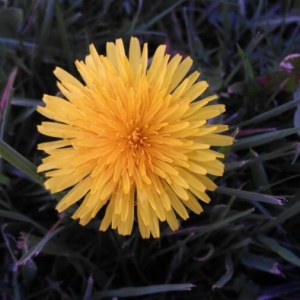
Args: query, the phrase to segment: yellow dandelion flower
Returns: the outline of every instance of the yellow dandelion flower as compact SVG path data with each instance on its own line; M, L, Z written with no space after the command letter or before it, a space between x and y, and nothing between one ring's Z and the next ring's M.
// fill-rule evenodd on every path
M39 132L59 140L40 144L38 148L49 154L38 168L39 173L46 171L45 187L54 193L71 188L57 205L57 211L62 212L75 203L83 199L72 218L80 220L80 224L84 225L94 218L102 207L106 207L105 214L99 229L105 231L110 226L123 236L131 234L136 214L141 235L145 238L160 236L159 221L166 221L172 230L177 230L179 225L176 214L183 219L188 219L188 209L198 214L203 210L197 199L207 202L211 201L206 192L215 190L216 186L206 175L211 174L218 176L223 175L224 165L217 159L224 158L222 154L210 149L210 146L232 145L232 138L218 134L228 128L224 125L206 124L208 119L218 116L226 110L223 104L207 105L217 97L211 96L199 101L194 101L209 87L206 81L196 82L200 72L194 72L186 77L193 61L188 57L183 60L179 54L171 58L165 52L166 46L162 45L157 48L149 68L147 44L141 49L138 38L131 38L128 58L125 52L122 40L118 38L115 43L107 43L107 56L99 55L93 45L90 46L90 53L84 61L74 62L85 83L83 84L61 68L56 68L54 72L59 81L58 88L67 100L56 96L44 95L43 100L46 107L37 107L38 112L55 122L43 122L38 128Z

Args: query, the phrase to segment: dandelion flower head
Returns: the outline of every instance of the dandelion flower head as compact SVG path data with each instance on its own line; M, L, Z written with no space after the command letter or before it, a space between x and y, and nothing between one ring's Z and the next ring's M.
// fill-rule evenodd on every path
M200 74L196 71L187 76L193 61L188 57L184 59L178 54L171 58L166 52L166 45L157 47L149 67L147 44L141 47L137 38L131 38L127 57L121 38L106 44L106 56L98 54L94 46L90 45L90 54L86 56L85 61L75 61L76 66L84 82L82 83L61 68L56 68L54 72L59 81L57 85L64 97L44 95L43 100L46 106L37 108L38 112L53 121L43 122L38 128L40 133L58 139L54 141L39 144L38 148L46 152L47 156L38 168L38 172L45 172L45 187L54 193L69 189L56 208L60 213L79 201L79 205L72 217L84 225L93 219L101 209L106 210L99 229L104 232L110 226L122 235L130 235L136 217L142 238L160 237L159 221L166 221L173 231L179 228L178 216L185 220L189 217L188 212L201 213L202 209L198 199L208 203L210 199L206 192L216 190L216 184L206 176L210 174L220 176L224 173L224 165L220 160L224 155L213 150L210 146L222 146L232 144L232 138L218 133L228 130L226 125L207 124L207 120L217 116L225 111L224 104L207 105L217 97L212 95L199 101L199 97L208 87L207 81L197 81Z

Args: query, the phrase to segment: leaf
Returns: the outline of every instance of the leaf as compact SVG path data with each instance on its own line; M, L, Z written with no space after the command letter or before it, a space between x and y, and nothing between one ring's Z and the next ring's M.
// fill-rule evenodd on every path
M45 104L40 100L27 98L17 97L13 97L10 104L23 107L32 107L36 108L36 106L44 106Z
M294 22L298 23L299 21L299 15L298 15L290 13L289 14L285 14L284 16L279 15L281 16L267 17L263 16L256 20L250 19L246 22L250 23L247 25L254 28L255 27L269 28L268 29L269 31L272 27L272 29L283 24L289 24ZM251 26L250 24L251 21Z
M62 256L72 258L70 259L76 258L85 260L85 257L81 256L78 252L72 250L65 244L60 242L52 241L52 242L45 245L42 250L42 253L51 255L56 256ZM43 238L31 234L26 238L28 246L28 247L32 248L36 245L41 242Z
M248 267L266 272L277 275L281 275L282 274L280 270L278 268L278 262L274 261L273 259L267 258L263 256L260 256L249 253L244 253L238 258L240 259L242 264Z
M72 250L68 245L61 241L50 240L52 241L46 243L42 249L41 248L41 253L54 256L60 256L65 258L69 260L71 264L73 264L74 268L77 269L78 273L84 273L81 269L82 265L88 267L89 269L96 278L105 278L104 273L100 270L98 268L89 258L83 255L77 251ZM41 243L44 237L39 237L32 234L26 236L26 240L28 248L32 249L37 245Z
M271 250L276 253L284 259L294 265L300 267L300 258L298 257L293 253L289 250L283 247L275 240L263 235L259 235L257 239Z
M258 298L255 298L255 300L284 300L282 299L289 300L297 300L300 298L296 296L299 295L299 283L297 280L288 282L286 279L286 282L281 284L280 283L269 285L270 286L264 288L263 291L260 288L260 294ZM293 296L291 295L295 295L295 299ZM244 298L240 299L244 300Z
M46 229L39 224L28 217L19 213L5 210L0 209L0 217L14 220L19 221L25 222L31 224L37 228L42 233L46 233L47 231Z
M10 97L10 94L14 84L16 77L16 76L18 72L18 68L16 66L10 73L9 77L8 78L7 83L4 90L3 94L1 98L1 111L5 111L4 110L8 101Z
M0 111L0 119L1 123L0 132L0 139L4 139L5 134L9 123L10 115L11 100L13 95L13 86L18 72L18 68L16 66L10 73L3 94L1 98ZM2 162L0 162L1 163L0 167L2 170Z
M84 300L89 300L91 299L93 286L94 281L92 275L90 275L88 279L88 282L87 287L85 291L84 298Z
M56 0L55 5L55 10L58 28L58 32L59 32L62 45L63 51L68 62L69 70L70 68L71 73L75 73L74 68L73 58L71 50L71 46L69 40L69 35L68 33L66 24L65 19L62 12L62 7Z
M237 47L238 53L243 62L244 67L245 71L245 73L246 81L253 80L254 78L254 72L253 70L250 62L249 59L245 53L240 47L238 44Z
M256 201L268 203L276 205L283 205L286 200L284 197L278 196L266 195L258 193L241 190L231 188L223 187L216 187L218 188L214 191L218 193L227 195L241 198L253 201Z
M179 291L190 291L194 286L195 285L189 283L185 283L183 284L172 284L156 285L140 287L131 287L112 290L105 291L97 293L93 295L92 299L97 299L107 297L134 297L153 294L157 293L161 293Z
M242 82L236 82L229 86L227 90L228 93L231 94L235 94L244 95L245 90L246 86L246 84L243 80Z
M209 233L213 231L218 229L223 228L231 222L244 217L249 214L250 214L256 209L252 208L251 208L226 218L220 220L208 225L204 225L195 227L192 227L172 232L168 232L168 235L174 235L190 233L195 233L202 234ZM193 238L197 238L197 235L194 235Z
M262 232L268 230L285 221L300 213L300 203L299 201L295 201L295 204L288 208L286 208L283 212L276 216L276 218L271 220L266 224L258 228L256 232Z
M20 170L27 175L34 181L43 187L44 187L43 182L37 174L36 168L37 167L33 164L18 152L1 139L0 142L0 155L6 160Z
M178 0L170 6L168 7L163 11L159 13L153 15L155 16L147 23L143 23L138 29L139 31L143 30L147 30L149 28L154 24L158 22L159 20L172 11L178 6L184 2L186 0ZM170 3L172 3L171 1Z
M300 125L300 102L297 106L297 108L294 114L294 127L299 127ZM299 86L293 94L294 98L299 99L300 97L300 88ZM300 131L298 131L297 134L300 135Z
M281 139L293 134L297 133L300 129L300 127L296 127L298 128L292 128L283 130L279 130L274 132L270 132L253 136L241 139L240 139L233 144L233 150L241 150L255 147L263 145L270 142L277 141L275 140Z
M291 109L300 104L300 97L298 96L299 97L295 97L295 100L289 101L286 103L267 111L258 115L251 119L246 121L239 124L238 127L244 127L244 126L256 124L270 119L282 114L287 111Z
M289 93L295 92L296 88L297 90L298 82L298 74L292 72L287 79L283 82L282 86L283 90Z
M236 169L240 169L246 166L251 165L254 163L263 162L280 157L281 158L288 155L294 155L299 152L299 146L297 142L292 142L294 143L290 143L284 144L284 146L277 149L269 153L261 154L257 157L253 159L241 160L242 161L232 162L226 166L226 171L230 172L236 170Z
M14 270L16 270L18 266L23 265L21 264L26 264L28 260L29 260L34 256L38 255L46 244L56 235L60 232L66 227L64 226L63 226L56 229L50 233L46 234L40 242L38 243L32 248L15 263Z
M259 191L263 191L267 193L267 194L271 194L270 185L270 184L266 170L264 164L260 161L255 161L250 165L252 174L253 181L255 182L256 186ZM250 155L252 159L258 158L259 156L260 155L253 150L250 150Z
M226 272L212 287L213 291L216 288L221 288L232 278L233 274L233 265L231 257L228 254L225 259L226 271Z
M24 282L27 288L28 287L31 285L37 274L38 269L36 264L35 263L31 257L22 267L21 266ZM26 255L28 252L28 246L26 242L22 245L22 255Z
M54 16L54 8L55 0L50 0L44 3L47 5L45 14L44 15L42 26L41 25L40 31L37 48L35 48L35 55L36 61L38 64L43 57L44 57L45 53L45 48L51 39L50 36L53 26L52 24Z
M294 115L294 126L296 127L300 127L300 105L298 105ZM300 137L300 131L299 131L297 133Z
M9 186L11 182L10 180L11 179L6 176L2 174L0 174L0 184L4 185Z

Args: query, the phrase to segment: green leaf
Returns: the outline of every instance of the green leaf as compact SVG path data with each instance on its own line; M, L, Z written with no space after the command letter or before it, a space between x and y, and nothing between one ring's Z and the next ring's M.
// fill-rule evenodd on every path
M288 78L283 82L283 90L290 93L295 92L296 88L297 90L298 82L298 74L292 72Z
M144 24L137 29L139 30L146 30L154 24L158 22L159 20L172 11L178 6L186 0L179 0L174 3L174 4L167 8L163 11L160 13L158 13L154 14L154 16L148 23Z
M47 5L45 12L42 27L41 25L38 41L38 45L35 49L36 62L39 63L42 58L44 57L45 53L45 49L50 39L51 33L53 26L52 24L54 16L54 10L55 0L50 0L44 3Z
M235 171L236 169L240 169L246 166L250 165L250 166L254 163L264 162L273 159L280 157L281 158L285 156L296 155L299 151L299 147L298 143L294 142L296 143L289 143L280 148L269 153L261 154L257 157L253 159L241 160L242 161L232 162L226 167L226 172Z
M235 82L231 85L228 88L228 93L233 94L245 95L244 94L245 92L246 84L243 80L242 82Z
M298 128L293 128L271 132L266 133L240 139L233 144L233 150L240 150L247 149L263 145L267 143L275 141L279 139L281 139L293 134L297 133L300 129L300 127L296 127Z
M22 274L24 279L24 283L26 287L29 287L32 283L36 276L38 271L37 265L35 263L32 258L28 260L27 260L26 264L22 265L21 270L22 268ZM26 255L28 253L28 249L26 241L22 246L22 255Z
M294 127L300 127L300 102L297 106L297 108L294 114ZM300 96L300 87L298 87L294 93L294 98L299 98ZM297 131L298 135L300 135L300 131Z
M242 253L240 257L238 258L240 259L242 264L248 267L266 272L277 275L281 275L282 274L280 270L278 268L278 262L277 262L272 259L264 257L265 256L260 256L249 253Z
M0 174L0 184L2 184L8 186L9 186L11 182L10 180L11 179L6 176L2 174Z
M241 49L239 45L237 45L238 52L243 62L244 68L245 69L246 81L253 80L254 78L254 72L253 70L250 62L244 51Z
M51 241L51 243L47 243L43 248L41 252L44 254L47 254L55 256L62 256L67 257L72 259L77 258L82 259L86 259L77 252L72 250L65 244L60 242L60 243L55 241ZM31 234L26 237L27 243L29 248L32 248L43 240L43 237L39 237L32 234Z
M275 240L263 235L259 235L257 239L271 250L276 253L284 259L294 265L300 267L300 258L299 258L293 253L289 250L283 247Z
M287 111L295 107L300 104L300 99L298 96L295 100L289 101L286 103L272 109L260 114L255 117L251 119L246 121L239 124L238 127L242 127L250 125L257 124L266 120L268 120L282 114Z
M28 217L19 213L0 209L0 217L14 220L24 222L31 224L37 228L40 232L45 233L47 232L47 230L39 224Z
M212 289L214 290L216 288L221 288L232 278L233 274L233 265L231 257L228 254L225 259L226 271L226 272L214 285L213 283Z
M231 216L217 221L211 224L188 228L176 231L171 233L169 231L168 235L188 234L192 233L196 233L201 235L207 233L209 233L215 230L226 227L229 223L241 218L245 217L246 215L250 214L256 209L252 208L251 208L236 214L232 215ZM197 238L199 235L194 234L193 238Z
M69 259L71 264L73 264L75 268L78 268L78 265L80 265L79 260L84 262L84 265L88 267L89 269L94 275L99 272L99 271L96 265L91 262L88 257L82 255L77 251L72 250L68 245L60 241L51 240L50 242L46 243L42 249L41 248L41 253L54 256L56 257L59 256L64 257ZM29 249L33 249L35 247L43 241L44 237L41 237L31 234L26 236L26 241ZM42 233L44 233L44 234L48 231Z
M299 128L300 126L300 105L298 105L294 115L294 126ZM300 131L296 132L299 134L297 135L300 135Z
M2 140L0 140L0 155L6 160L28 176L34 181L43 187L44 187L43 182L38 175L36 170L36 166L19 153L5 142Z
M256 186L259 191L263 191L267 193L267 194L271 194L270 185L270 184L266 170L264 164L260 161L255 161L250 165L252 174L253 181L254 181ZM250 150L250 157L254 159L259 157L259 154L254 151L255 150Z
M40 242L38 243L26 253L15 263L14 269L15 271L18 267L19 266L27 263L32 257L37 255L41 252L43 248L53 237L59 233L64 229L65 229L65 226L63 226L56 229L50 233L46 234Z
M286 200L284 197L278 196L265 195L263 194L252 192L237 189L222 187L216 187L218 188L214 191L218 193L227 195L241 198L253 201L256 201L268 203L276 205L283 205Z
M62 9L62 5L60 4L56 1L55 5L56 19L57 17L58 32L59 32L62 45L63 51L68 62L69 70L70 68L71 73L75 73L74 68L74 61L71 51L71 46L69 40L69 36L66 25L64 15L63 17Z
M281 213L264 225L258 228L256 232L260 232L260 233L271 229L277 225L287 220L300 213L300 202L296 200L295 204L288 208L287 208Z

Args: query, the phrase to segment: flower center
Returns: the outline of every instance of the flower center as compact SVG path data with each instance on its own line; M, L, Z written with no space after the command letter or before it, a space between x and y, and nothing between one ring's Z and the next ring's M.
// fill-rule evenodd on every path
M130 144L131 148L137 148L138 146L143 144L143 139L144 141L145 137L143 137L143 136L139 127L135 127L132 132L128 136L128 143Z
M136 129L138 130L134 130L132 133L132 138L133 142L136 142L140 140L141 133L140 132L138 128Z

